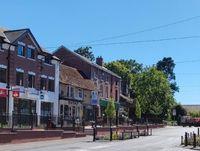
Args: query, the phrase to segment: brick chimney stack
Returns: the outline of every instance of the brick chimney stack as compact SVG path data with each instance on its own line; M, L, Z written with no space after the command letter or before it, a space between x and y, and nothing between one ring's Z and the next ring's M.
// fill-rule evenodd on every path
M96 58L96 64L100 65L98 66L103 66L103 60L102 56L100 56Z

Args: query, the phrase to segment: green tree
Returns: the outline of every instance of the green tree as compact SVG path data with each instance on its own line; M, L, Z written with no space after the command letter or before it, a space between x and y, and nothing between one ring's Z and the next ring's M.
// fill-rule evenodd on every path
M175 83L176 77L174 71L175 65L174 60L170 57L164 57L162 60L158 61L157 65L156 63L156 66L158 70L163 72L166 76L170 82L170 86L173 91L173 95L174 93L179 91L179 86L178 88L176 81Z
M153 115L159 117L165 118L170 112L169 112L172 107L173 103L174 105L174 100L172 94L169 81L167 79L164 73L160 71L158 71L155 67L151 67L149 68L145 68L142 73L136 74L134 75L132 79L132 87L134 90L136 94L136 98L139 102L141 106L141 110L142 114L147 115Z
M109 118L110 128L110 141L112 141L112 120L116 115L115 104L113 99L110 99L108 102L105 112L107 116L108 120Z
M135 106L135 114L136 118L140 119L141 117L141 109L139 101L136 99Z
M92 47L81 47L76 50L73 51L81 55L82 56L83 56L91 61L95 61L95 58L93 52L91 51Z
M107 106L105 111L107 118L111 119L115 117L116 113L114 100L112 99L111 98L108 102Z

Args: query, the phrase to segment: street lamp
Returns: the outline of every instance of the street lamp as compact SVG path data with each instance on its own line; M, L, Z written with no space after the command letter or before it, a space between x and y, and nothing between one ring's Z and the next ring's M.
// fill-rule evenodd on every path
M8 89L7 100L7 110L9 110L9 100L10 102L9 98L11 89L10 86L10 61L11 51L14 51L15 49L15 45L12 44L6 41L4 37L3 42L1 46L2 50L4 50L8 51L7 58L7 77L6 75L7 79L7 84L6 88ZM10 123L11 124L13 121Z

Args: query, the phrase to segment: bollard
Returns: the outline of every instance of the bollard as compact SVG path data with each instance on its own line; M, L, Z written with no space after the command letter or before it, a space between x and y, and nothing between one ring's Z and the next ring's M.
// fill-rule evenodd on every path
M196 134L194 132L193 137L193 147L195 148L197 143L196 140Z
M131 139L133 139L133 133L131 131Z
M188 146L188 134L189 133L185 132L185 146Z
M112 137L113 131L112 133L112 128L110 128L110 141L112 141Z
M97 128L93 127L93 142L96 141L96 129Z
M181 145L183 145L184 144L183 139L184 139L182 135L181 138Z

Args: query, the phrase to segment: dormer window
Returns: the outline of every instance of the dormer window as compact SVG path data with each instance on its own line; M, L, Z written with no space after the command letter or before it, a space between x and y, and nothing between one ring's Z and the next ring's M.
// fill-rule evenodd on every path
M35 59L34 49L30 48L27 48L27 58L34 59Z
M24 56L25 58L25 47L22 45L18 44L18 55L20 56Z

